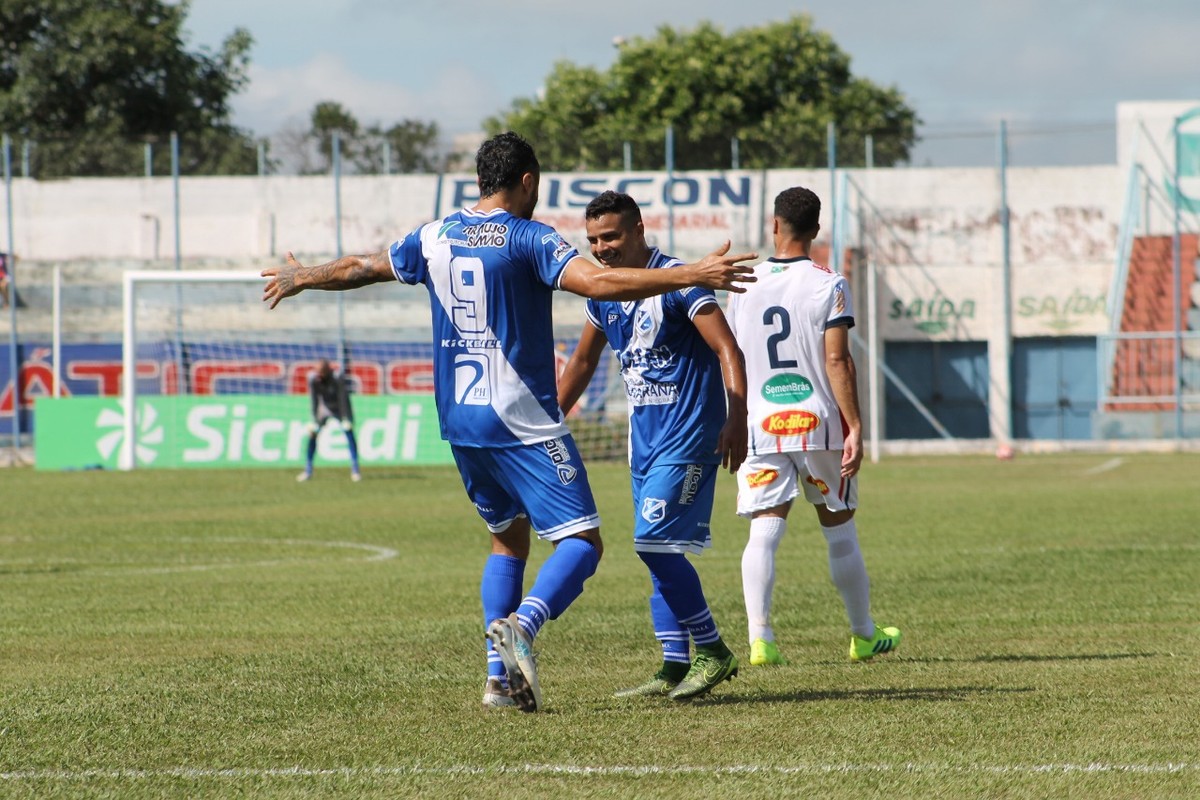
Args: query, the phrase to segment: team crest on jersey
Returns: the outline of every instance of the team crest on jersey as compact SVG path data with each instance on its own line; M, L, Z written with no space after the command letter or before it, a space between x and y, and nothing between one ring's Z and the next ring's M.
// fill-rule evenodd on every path
M747 475L746 480L748 487L753 489L762 487L768 485L776 480L779 474L777 470L773 469L764 469Z
M653 321L650 315L645 309L641 309L638 313L635 322L635 326L638 331L644 333L649 331L653 325Z
M830 490L829 486L825 482L810 475L806 477L805 481L818 489L823 496L829 494Z
M648 497L644 499L641 511L641 516L648 522L654 523L662 521L665 517L665 513L667 501L662 499Z
M797 410L791 410L773 413L762 421L761 428L764 432L777 437L784 437L808 434L817 429L820 423L819 417L809 412Z

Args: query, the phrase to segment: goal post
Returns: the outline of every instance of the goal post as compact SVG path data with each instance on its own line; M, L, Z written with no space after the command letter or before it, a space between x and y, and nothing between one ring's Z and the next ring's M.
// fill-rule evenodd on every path
M427 294L423 289L385 282L349 292L305 291L268 310L261 298L265 279L256 272L240 270L135 270L124 273L122 288L122 376L119 412L114 403L97 413L101 456L119 442L111 465L123 470L147 467L301 467L304 463L312 418L307 379L326 358L351 381L355 436L363 467L454 463L448 445L441 439L433 391L433 347ZM612 358L604 360L569 424L582 451L591 457L624 458L627 432L624 400ZM316 469L349 464L348 439L339 427L327 424L317 435ZM573 296L556 300L556 315L562 323L553 343L560 369L577 344L576 300Z

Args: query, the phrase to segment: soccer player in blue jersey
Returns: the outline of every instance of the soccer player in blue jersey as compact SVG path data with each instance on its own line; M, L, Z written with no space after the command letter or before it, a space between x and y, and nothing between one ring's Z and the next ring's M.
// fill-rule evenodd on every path
M698 262L662 269L604 269L581 255L552 228L531 219L538 200L540 167L532 146L515 133L505 132L483 142L476 156L479 203L422 226L380 253L343 257L319 266L304 267L289 253L286 264L266 269L263 299L272 309L283 299L306 289L346 290L386 280L425 285L429 293L433 328L435 398L443 437L449 441L468 495L491 532L492 548L480 582L488 645L488 671L483 698L484 707L513 706L532 713L543 705L531 644L546 620L559 617L583 590L584 581L594 573L602 553L599 520L586 472L557 401L551 301L556 288L597 299L635 300L692 286L742 291L743 263L755 254L728 255L729 243ZM522 600L522 590L531 529L555 547Z
M648 682L616 693L618 697L660 696L683 700L701 695L737 674L737 660L722 639L705 598L698 574L685 554L700 553L711 545L710 525L717 471L721 464L735 473L747 453L746 380L742 355L711 290L689 287L638 301L589 300L586 306L588 322L559 380L559 402L565 413L575 405L593 376L607 343L617 356L629 404L629 457L632 479L635 551L649 569L652 586L650 614L663 653L663 665ZM605 265L639 265L652 272L681 263L647 244L640 209L631 196L607 190L592 200L584 211L587 237L593 256ZM690 658L690 641L695 643L695 659Z

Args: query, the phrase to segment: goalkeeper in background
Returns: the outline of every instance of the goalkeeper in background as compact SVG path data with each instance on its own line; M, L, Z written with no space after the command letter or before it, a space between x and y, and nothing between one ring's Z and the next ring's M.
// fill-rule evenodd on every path
M335 374L329 359L322 359L317 371L309 375L308 384L313 420L307 425L310 435L307 447L305 470L297 476L297 481L303 482L311 479L319 432L330 419L336 419L347 437L351 464L351 479L356 482L362 479L358 462L357 444L353 428L353 413L349 397L349 377L342 374Z

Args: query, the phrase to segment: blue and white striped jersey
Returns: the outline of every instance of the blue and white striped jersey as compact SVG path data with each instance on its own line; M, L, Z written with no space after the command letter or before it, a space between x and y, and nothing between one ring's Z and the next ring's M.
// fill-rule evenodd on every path
M719 359L693 325L692 318L703 306L717 303L712 290L692 287L633 302L588 300L586 308L590 322L605 334L618 359L629 403L630 427L630 468L637 474L656 464L709 464L721 462L716 450L718 436L726 418L726 403ZM670 267L682 263L653 249L647 269Z
M494 447L538 443L570 434L557 403L551 296L567 263L579 253L552 228L542 223L517 217L499 208L487 213L464 209L420 228L389 247L393 272L404 284L426 284L431 300L436 401L443 438L458 446Z

